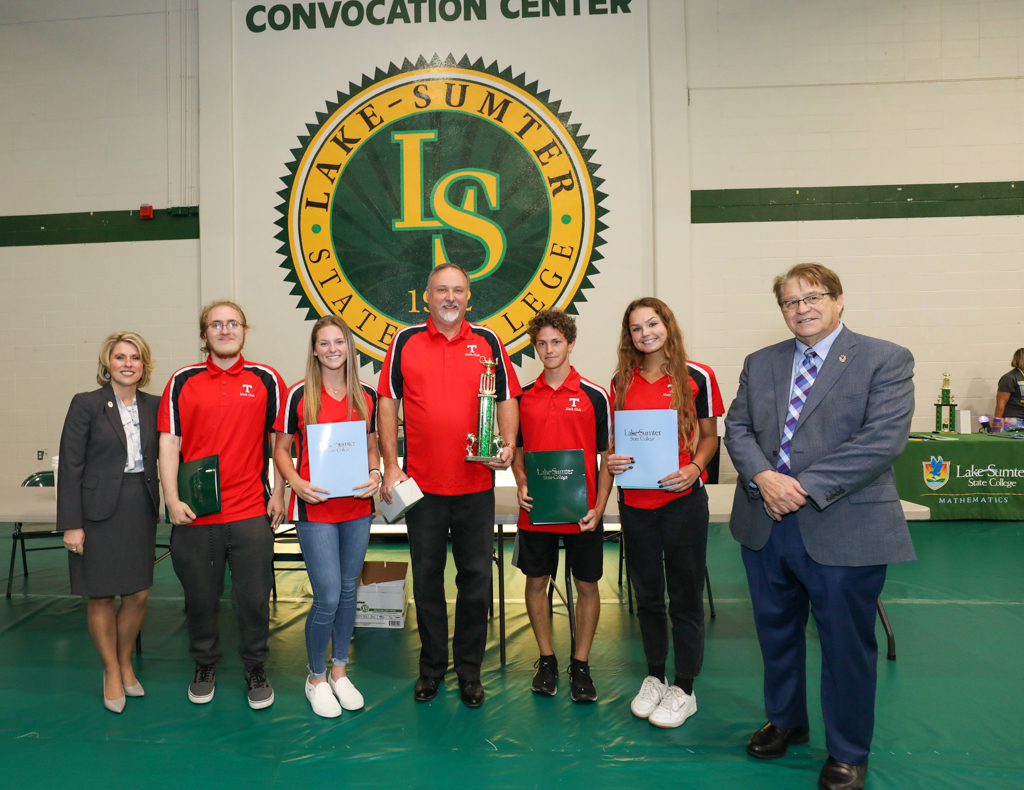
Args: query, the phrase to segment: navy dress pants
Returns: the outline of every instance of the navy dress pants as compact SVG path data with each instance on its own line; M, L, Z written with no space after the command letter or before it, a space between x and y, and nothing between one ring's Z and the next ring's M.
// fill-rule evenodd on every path
M853 765L863 764L868 758L873 730L877 667L876 602L884 585L887 565L857 567L821 565L809 557L801 537L796 513L773 525L770 541L759 551L741 549L751 592L755 623L765 668L764 690L767 719L777 727L792 728L807 724L806 681L806 627L810 605L813 609L822 653L821 700L828 753L838 761Z

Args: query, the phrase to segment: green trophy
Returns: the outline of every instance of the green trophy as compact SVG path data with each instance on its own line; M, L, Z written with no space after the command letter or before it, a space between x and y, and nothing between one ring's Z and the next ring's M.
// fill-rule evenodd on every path
M477 433L467 435L467 450L466 461L486 463L492 461L500 460L501 452L504 445L502 438L495 435L494 427L496 396L496 380L494 370L497 363L493 360L481 356L480 360L484 368L480 381L478 421ZM484 455L493 447L493 455Z
M955 399L951 394L949 373L944 373L940 396L936 403L936 422L935 433L957 433Z

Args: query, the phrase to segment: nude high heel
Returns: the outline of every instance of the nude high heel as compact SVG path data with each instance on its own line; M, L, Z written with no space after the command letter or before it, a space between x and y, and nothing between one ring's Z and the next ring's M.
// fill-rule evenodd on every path
M102 692L104 705L108 710L119 714L123 712L126 702L125 696L112 700L105 698L105 675L104 673Z

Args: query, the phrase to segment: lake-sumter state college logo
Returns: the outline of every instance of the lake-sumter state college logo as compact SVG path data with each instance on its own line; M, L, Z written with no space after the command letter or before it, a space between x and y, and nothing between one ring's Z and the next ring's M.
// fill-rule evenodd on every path
M449 261L462 265L472 277L469 320L496 330L513 359L532 354L525 328L537 310L555 308L574 314L601 254L603 183L577 125L537 85L492 64L434 57L381 70L339 94L307 129L288 169L278 223L286 276L310 320L331 313L342 316L353 329L362 358L378 368L396 331L426 319L423 291L430 268Z

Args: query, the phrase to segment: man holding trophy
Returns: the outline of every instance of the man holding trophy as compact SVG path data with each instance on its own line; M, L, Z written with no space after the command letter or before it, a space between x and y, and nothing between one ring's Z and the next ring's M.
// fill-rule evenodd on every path
M393 486L410 476L417 482L424 498L406 514L413 573L413 591L422 650L414 697L419 701L433 700L448 666L448 620L444 581L449 533L457 572L457 596L453 650L462 700L468 707L479 707L485 698L479 672L485 650L488 601L490 597L494 513L493 470L507 469L511 464L518 427L518 400L521 390L507 353L495 332L464 320L470 294L470 280L463 267L448 263L432 268L423 297L430 314L426 322L398 331L390 345L379 381L379 433L384 461L383 499L390 503ZM403 401L405 437L405 470L398 465L398 400ZM488 436L492 410L497 416L498 436Z

